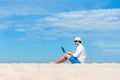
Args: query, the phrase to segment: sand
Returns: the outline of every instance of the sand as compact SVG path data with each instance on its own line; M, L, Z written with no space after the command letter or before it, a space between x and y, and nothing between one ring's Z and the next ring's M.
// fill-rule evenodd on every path
M29 64L31 63L27 64L23 64L23 63L21 64L0 64L0 80L120 80L120 64L110 63L112 64Z

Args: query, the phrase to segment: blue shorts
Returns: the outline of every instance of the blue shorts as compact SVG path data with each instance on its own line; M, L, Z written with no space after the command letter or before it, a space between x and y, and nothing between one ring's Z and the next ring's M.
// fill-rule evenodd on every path
M76 57L72 56L70 56L69 61L74 64L76 63L80 63L80 62Z

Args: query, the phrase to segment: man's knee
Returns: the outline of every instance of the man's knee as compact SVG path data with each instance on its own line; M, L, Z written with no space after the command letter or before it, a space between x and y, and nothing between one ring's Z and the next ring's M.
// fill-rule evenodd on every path
M67 52L64 54L71 55L69 54L71 53Z
M66 52L64 55L65 55L67 59L69 59L71 55L70 54Z

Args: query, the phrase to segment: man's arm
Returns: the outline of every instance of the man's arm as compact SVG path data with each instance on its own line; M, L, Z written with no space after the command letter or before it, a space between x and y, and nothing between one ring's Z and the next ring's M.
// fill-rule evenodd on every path
M66 52L67 54L72 55L74 54L71 52Z
M76 51L73 55L74 57L78 57L80 55L81 49L79 48L78 47Z

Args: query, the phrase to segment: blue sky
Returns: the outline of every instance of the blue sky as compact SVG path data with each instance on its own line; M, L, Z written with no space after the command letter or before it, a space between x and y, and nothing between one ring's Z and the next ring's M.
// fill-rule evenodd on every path
M119 37L120 31L120 0L33 0L0 0L0 54L0 62L4 63L14 63L18 62L23 63L23 62L38 63L47 63L53 61L54 61L58 58L63 54L60 47L62 46L68 51L75 52L76 48L73 41L75 36L79 36L82 38L83 44L86 50L87 58L87 63L110 63L114 62L116 63L120 63L120 35Z

